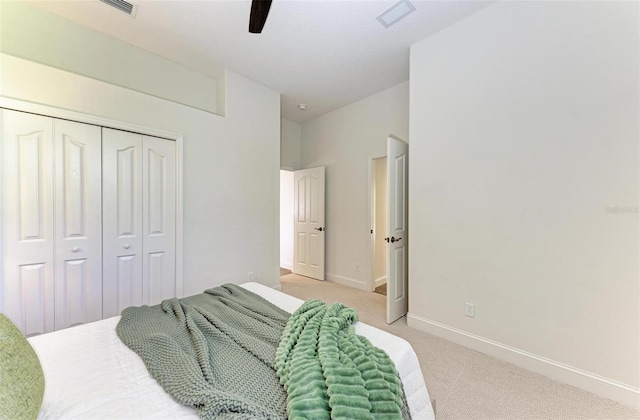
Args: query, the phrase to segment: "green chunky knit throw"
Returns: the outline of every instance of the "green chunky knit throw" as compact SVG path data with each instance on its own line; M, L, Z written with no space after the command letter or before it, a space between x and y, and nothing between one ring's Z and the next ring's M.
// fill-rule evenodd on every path
M131 307L124 310L116 331L121 340L141 357L151 374L176 401L194 407L202 418L269 419L286 419L286 394L276 375L274 364L275 354L281 334L290 314L257 295L237 286L228 284L188 298L167 300L156 306Z
M290 318L285 328L277 351L275 364L280 381L288 393L287 407L289 419L391 419L410 418L403 392L402 385L393 363L385 352L375 347L365 338L355 334L352 324L357 321L356 311L341 304L327 305L317 300L308 300Z

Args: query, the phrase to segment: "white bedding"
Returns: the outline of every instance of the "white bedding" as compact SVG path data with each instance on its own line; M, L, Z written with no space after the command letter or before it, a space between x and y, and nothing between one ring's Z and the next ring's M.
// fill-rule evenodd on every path
M39 356L45 375L45 395L39 418L44 419L76 418L89 419L139 419L144 418L165 419L198 419L193 410L174 401L149 374L141 359L121 342L114 331L120 317L114 317L100 321L29 338L31 344ZM372 344L386 351L394 362L403 382L411 414L414 419L435 419L425 384L415 352L405 340L358 321L354 326L357 333L368 338ZM292 314L304 301L257 283L246 283L241 286L261 296Z

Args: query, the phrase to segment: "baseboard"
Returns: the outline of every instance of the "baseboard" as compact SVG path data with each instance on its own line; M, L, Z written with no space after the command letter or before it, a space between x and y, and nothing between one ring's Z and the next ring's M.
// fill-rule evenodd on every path
M325 273L325 277L326 279L335 283L343 285L365 291L371 291L368 282L363 281L345 277L332 274L328 273Z
M640 411L640 388L636 387L586 371L494 341L409 313L407 317L407 325L417 329L437 336L491 356L508 362L567 384L574 386L602 397L610 399Z
M387 282L387 276L385 275L374 280L374 288L376 288Z
M291 263L280 262L280 267L286 269L293 271L293 265L292 261Z

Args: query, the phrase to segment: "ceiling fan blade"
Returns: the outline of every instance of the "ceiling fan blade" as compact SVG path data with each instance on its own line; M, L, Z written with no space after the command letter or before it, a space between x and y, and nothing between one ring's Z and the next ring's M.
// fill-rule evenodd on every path
M261 33L264 26L271 6L272 0L252 0L251 11L250 10L249 33Z

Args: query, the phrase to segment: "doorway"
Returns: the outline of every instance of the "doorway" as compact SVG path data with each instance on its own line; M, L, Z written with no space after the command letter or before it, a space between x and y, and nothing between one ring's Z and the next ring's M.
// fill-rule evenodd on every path
M407 274L408 258L407 246L408 240L407 212L408 160L408 144L391 135L387 139L387 155L369 159L369 190L371 243L370 290L374 291L386 283L387 320L389 324L406 314L408 309L408 278Z
M387 182L387 156L371 158L370 186L371 202L371 255L372 264L371 269L372 277L371 282L373 291L386 296L388 247L384 239L388 230L387 225L388 221L387 212L388 189Z
M325 280L325 166L292 171L280 170L280 270L281 276L290 272L319 280Z

